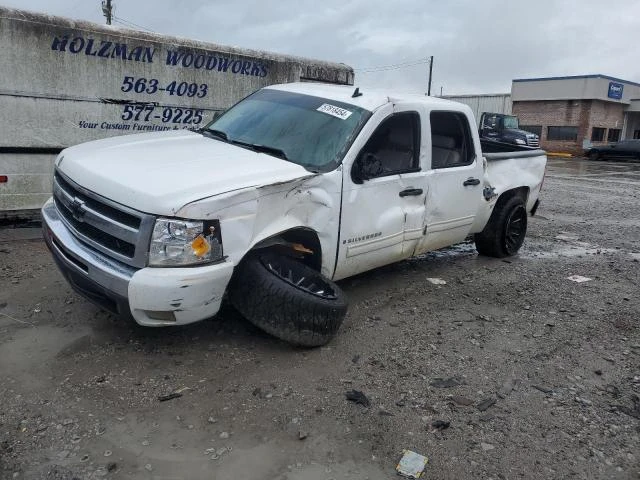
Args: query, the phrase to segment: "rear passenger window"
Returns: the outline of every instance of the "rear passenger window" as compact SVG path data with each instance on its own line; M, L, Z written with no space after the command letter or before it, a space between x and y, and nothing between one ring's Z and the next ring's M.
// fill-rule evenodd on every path
M382 170L378 176L383 176L419 170L420 121L419 113L413 112L401 112L393 115L384 120L376 130L363 149L361 155L372 154L381 162Z
M471 134L466 116L458 112L449 112L435 111L430 114L432 145L432 169L448 168L469 165L473 163L475 158L475 153Z

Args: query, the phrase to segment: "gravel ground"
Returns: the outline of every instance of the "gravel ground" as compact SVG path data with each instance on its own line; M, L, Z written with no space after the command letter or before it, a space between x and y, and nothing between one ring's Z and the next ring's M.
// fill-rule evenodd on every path
M211 320L180 329L147 329L111 317L74 294L59 274L43 242L15 229L0 232L0 479L88 479L99 478L323 480L327 479L390 479L404 448L427 456L426 478L441 479L636 479L640 478L640 298L638 294L640 275L640 165L617 163L551 160L538 216L530 220L528 238L519 256L505 260L478 257L470 243L379 269L340 283L352 302L339 336L324 348L296 349L255 329L228 306ZM346 400L345 391L363 391L369 406ZM574 274L592 279L581 284L567 279ZM434 285L429 278L443 279L447 284Z

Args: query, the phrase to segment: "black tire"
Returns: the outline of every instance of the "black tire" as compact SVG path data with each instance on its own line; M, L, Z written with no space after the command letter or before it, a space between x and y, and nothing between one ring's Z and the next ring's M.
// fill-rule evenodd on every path
M502 258L515 255L522 246L526 234L528 217L525 204L521 197L517 196L513 196L502 202L499 200L488 222L483 231L474 237L477 251L482 255L498 258Z
M596 161L600 159L600 154L597 150L593 150L589 152L589 159L592 161Z
M229 298L233 306L248 320L259 328L276 337L296 345L313 347L326 344L338 331L346 314L347 308L346 296L337 285L306 265L292 258L267 251L249 254L237 267L230 284Z

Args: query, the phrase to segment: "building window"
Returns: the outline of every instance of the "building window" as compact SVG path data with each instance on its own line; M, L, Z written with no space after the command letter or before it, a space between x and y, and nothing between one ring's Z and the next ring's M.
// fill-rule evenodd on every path
M621 129L609 129L607 139L608 142L618 142L620 139Z
M566 141L576 141L578 134L578 127L568 126L548 126L547 129L547 140Z
M605 133L606 129L604 128L593 127L592 130L591 141L594 142L600 142L604 141Z
M520 129L521 129L528 132L533 133L539 136L540 138L542 135L542 126L540 125L520 125Z

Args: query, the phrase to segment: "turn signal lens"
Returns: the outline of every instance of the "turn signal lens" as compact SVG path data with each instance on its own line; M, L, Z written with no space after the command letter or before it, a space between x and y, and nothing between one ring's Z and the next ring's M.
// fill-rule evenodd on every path
M203 235L199 235L191 242L191 247L194 253L198 257L202 257L209 253L211 249L209 242L205 239Z

